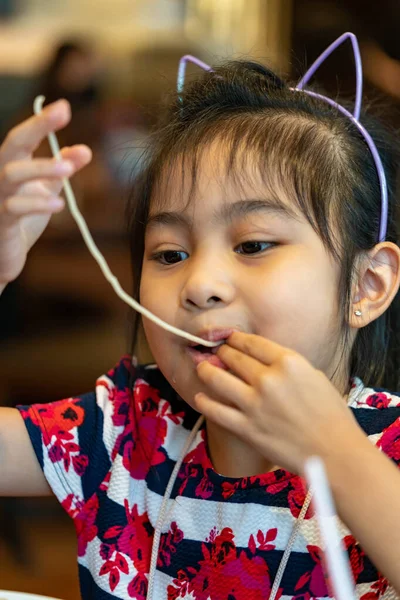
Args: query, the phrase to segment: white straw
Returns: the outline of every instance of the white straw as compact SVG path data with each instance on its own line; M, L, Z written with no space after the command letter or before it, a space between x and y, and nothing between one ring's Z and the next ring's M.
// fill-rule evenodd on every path
M188 333L165 322L150 311L143 307L123 290L118 280L111 271L104 257L99 250L95 243L84 219L78 208L76 200L70 183L67 178L62 178L63 186L69 209L75 221L90 252L99 265L105 277L109 282L118 296L127 304L135 310L167 331L203 346L212 347L219 346L221 342L208 341ZM53 156L59 160L61 159L60 148L55 134L51 132L48 136L48 139ZM41 113L45 97L43 96L37 96L34 101L33 110L36 115Z
M310 488L313 490L313 501L323 543L325 547L325 553L328 571L331 579L333 590L336 600L356 600L355 589L349 563L345 556L345 549L337 529L336 522L337 517L333 500L323 462L319 457L313 456L306 461L304 469L306 478Z

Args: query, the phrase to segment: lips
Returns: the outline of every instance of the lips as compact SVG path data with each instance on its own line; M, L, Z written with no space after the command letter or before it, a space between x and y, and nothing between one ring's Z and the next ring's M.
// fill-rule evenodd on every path
M234 332L239 330L236 328L216 328L214 329L204 330L194 335L206 341L211 341L216 342L225 340ZM192 342L188 345L191 347L198 345Z
M216 354L220 345L235 331L239 330L236 328L222 328L218 329L205 330L195 335L196 336L207 341L222 342L218 346L210 348L208 347L202 347L195 343L191 343L186 347L187 352L196 366L202 362L206 361L213 365L223 369L228 370L228 368Z

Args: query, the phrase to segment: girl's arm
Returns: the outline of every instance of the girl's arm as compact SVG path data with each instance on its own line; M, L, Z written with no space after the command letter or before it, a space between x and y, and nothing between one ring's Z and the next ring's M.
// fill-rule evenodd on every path
M40 115L32 117L11 130L0 147L0 295L8 283L14 280L22 271L28 252L44 230L52 214L60 211L65 206L59 195L62 188L62 178L71 176L91 161L91 150L85 146L76 146L61 149L61 162L53 159L35 159L33 153L49 133L56 131L67 125L70 120L70 107L66 101L59 101L45 108ZM16 409L0 408L0 495L35 495L50 494L50 489L38 463L22 418Z
M339 515L375 565L388 579L397 592L400 593L400 474L394 463L380 451L361 433L361 436L341 435L337 445L330 455L326 455L324 459Z
M0 408L0 496L37 496L50 495L51 491L36 457L23 420L18 410L11 408Z

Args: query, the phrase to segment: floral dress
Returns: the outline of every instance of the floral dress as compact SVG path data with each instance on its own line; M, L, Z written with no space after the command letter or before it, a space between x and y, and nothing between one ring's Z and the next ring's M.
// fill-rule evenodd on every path
M48 404L19 407L39 462L54 493L74 522L78 541L78 562L82 599L87 600L146 599L149 568L154 530L166 487L185 442L199 416L176 394L155 365L137 366L124 357L115 368L97 380L94 392ZM207 450L206 428L203 424L185 456L174 485L163 524L154 583L154 598L158 600L190 599L195 600L265 600L268 596L293 526L305 499L306 491L301 477L281 469L258 476L231 478L222 476L213 469ZM281 582L278 598L308 600L331 597L324 575L321 546L316 521L311 508L302 523ZM394 461L400 462L400 396L384 390L365 388L359 379L353 378L348 403L365 435ZM356 583L358 597L362 600L388 599L397 597L342 523L340 527Z

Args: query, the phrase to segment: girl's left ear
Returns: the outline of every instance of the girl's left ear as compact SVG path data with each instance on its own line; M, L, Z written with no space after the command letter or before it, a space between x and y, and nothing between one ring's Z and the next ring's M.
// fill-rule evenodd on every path
M384 241L378 244L370 251L359 267L358 278L354 285L353 300L349 317L349 325L357 329L365 326L379 317L388 309L399 289L400 283L400 247L393 243Z

